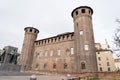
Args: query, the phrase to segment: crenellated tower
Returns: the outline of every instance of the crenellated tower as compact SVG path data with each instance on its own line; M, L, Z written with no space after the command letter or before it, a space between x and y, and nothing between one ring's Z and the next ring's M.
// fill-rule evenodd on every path
M75 51L74 49L75 53L75 63L76 67L75 68L77 73L88 72L96 72L97 70L97 63L96 56L95 47L94 36L92 22L92 16L93 12L92 8L91 8L87 6L81 6L79 7L78 7L72 11L71 16L73 17L74 27L74 47Z
M22 49L21 56L20 60L23 72L25 70L26 70L30 69L32 64L33 56L34 48L34 44L37 37L37 35L39 32L39 30L35 28L31 27L27 27L24 29L25 33L23 44Z

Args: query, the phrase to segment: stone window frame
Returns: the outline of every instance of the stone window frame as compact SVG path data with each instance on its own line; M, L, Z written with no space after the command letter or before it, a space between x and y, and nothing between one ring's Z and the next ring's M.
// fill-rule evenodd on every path
M85 62L81 62L81 69L86 69L86 65Z

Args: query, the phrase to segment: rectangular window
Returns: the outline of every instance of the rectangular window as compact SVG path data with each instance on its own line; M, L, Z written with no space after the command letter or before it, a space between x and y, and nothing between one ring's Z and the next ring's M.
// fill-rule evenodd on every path
M109 62L107 62L107 66L110 66Z
M109 66L108 71L111 71L110 67Z
M51 49L50 54L50 56L53 56L53 51Z
M47 51L45 51L45 57L47 57Z
M83 35L83 31L81 29L79 33L81 35Z
M58 56L62 55L61 54L61 50L58 50Z
M73 55L74 53L74 48L71 48L70 50L70 54Z
M85 13L85 9L81 9L83 10L80 12Z
M84 45L84 49L86 50L89 50L89 45Z

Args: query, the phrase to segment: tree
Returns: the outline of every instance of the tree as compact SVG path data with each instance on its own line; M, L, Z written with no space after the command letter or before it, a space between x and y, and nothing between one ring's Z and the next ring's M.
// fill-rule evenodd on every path
M118 26L118 28L117 28L113 37L114 37L114 42L117 48L120 48L120 26ZM116 19L116 22L120 25L120 20L118 19Z
M115 51L117 57L119 58L120 56L120 19L116 19L116 21L119 25L116 29L113 37L114 39L114 43L116 46L116 48L112 51Z

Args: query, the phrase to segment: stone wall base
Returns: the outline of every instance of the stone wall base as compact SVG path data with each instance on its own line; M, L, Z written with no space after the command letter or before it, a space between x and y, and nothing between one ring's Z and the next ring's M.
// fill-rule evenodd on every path
M14 71L17 72L15 71L20 72L21 66L16 64L11 64L5 63L7 64L0 64L0 71Z

